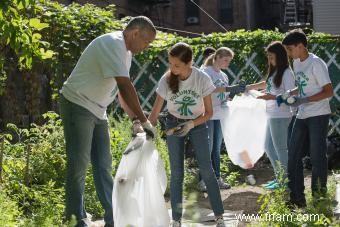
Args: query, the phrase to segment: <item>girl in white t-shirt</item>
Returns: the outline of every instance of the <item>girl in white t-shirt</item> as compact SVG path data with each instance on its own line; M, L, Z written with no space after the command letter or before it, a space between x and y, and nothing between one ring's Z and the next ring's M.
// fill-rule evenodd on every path
M187 135L192 142L196 157L198 162L200 174L206 183L210 202L216 218L217 226L225 226L222 217L224 211L216 177L212 168L209 150L209 140L207 122L212 115L211 93L216 89L208 76L198 69L192 66L192 49L188 44L182 43L176 43L169 51L169 62L170 70L164 74L160 80L156 91L157 95L149 120L155 125L159 114L163 106L164 100L167 102L167 108L169 113L166 119L167 137L167 144L169 152L171 173L170 186L170 190L172 213L173 222L172 226L181 226L182 208L182 201L184 170L184 142Z
M276 96L286 91L295 87L294 75L289 65L287 53L283 45L278 40L269 45L266 49L268 61L268 71L266 80L258 83L247 86L247 90L256 89L265 89L263 95L257 98L267 100L266 105L266 111L268 115L265 148L266 153L274 170L275 176L276 178L272 181L271 181L264 185L268 189L275 189L282 186L286 188L286 182L284 180L287 176L288 148L287 142L288 130L292 115L290 107L285 104L277 105ZM281 166L283 170L282 179L278 179L279 175L279 166Z

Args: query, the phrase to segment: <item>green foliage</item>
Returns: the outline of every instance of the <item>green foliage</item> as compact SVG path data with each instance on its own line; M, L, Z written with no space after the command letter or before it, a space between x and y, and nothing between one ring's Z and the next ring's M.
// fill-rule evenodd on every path
M32 18L27 15L39 9L34 0L15 0L11 1L2 1L0 5L0 46L9 45L17 56L19 64L21 68L31 68L32 64L33 58L45 59L53 57L54 52L45 48L47 43L41 40L42 36L40 33L43 29L49 26L47 23L43 23L37 18Z
M8 197L6 192L1 188L0 189L0 226L3 226L14 227L18 225L17 217L21 215L21 213L16 202L12 200Z
M241 174L244 170L237 166L233 164L227 154L221 154L221 164L220 169L222 177L226 179L226 183L227 181L231 186L235 186L239 184L239 179L241 175Z
M2 135L4 139L3 168L3 187L8 197L0 197L0 212L6 213L6 219L2 220L0 216L0 221L7 221L8 226L57 226L72 225L63 223L64 203L64 188L66 161L62 123L58 115L52 112L49 112L43 115L47 122L41 126L33 124L29 129L18 128L15 124L8 124L8 134ZM112 176L115 176L123 152L131 139L131 121L126 117L118 119L111 118L110 123L111 146L113 166ZM85 200L87 212L93 215L93 218L103 217L104 212L97 196L93 182L92 167L89 167L85 181ZM164 162L165 168L168 176L170 172L169 161L166 144L160 137L162 132L159 130L158 136L155 141L159 153ZM20 217L22 223L14 222Z
M335 188L336 182L334 176L329 178L328 185L328 191L326 195L320 198L317 202L313 201L311 194L311 190L309 188L306 192L307 196L307 207L304 209L295 209L293 212L286 204L288 196L288 192L283 187L272 192L264 194L258 199L261 204L261 208L259 213L262 214L262 219L259 226L283 226L281 227L290 226L336 226L340 223L336 220L332 212L336 205L335 199ZM270 221L265 219L264 217L271 217ZM302 219L303 216L306 219ZM273 215L271 216L265 216L268 215Z

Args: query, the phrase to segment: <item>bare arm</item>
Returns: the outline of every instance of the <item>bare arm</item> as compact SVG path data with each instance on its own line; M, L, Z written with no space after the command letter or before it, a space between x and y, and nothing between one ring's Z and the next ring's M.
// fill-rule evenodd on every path
M120 104L124 111L129 117L131 119L135 118L136 116L131 110L126 103L120 93L119 91L118 94L118 99L120 103Z
M270 100L276 100L276 96L273 95L268 93L264 93L263 95L257 97L257 99Z
M213 113L212 103L211 99L211 95L209 95L203 98L205 110L205 113L201 115L197 118L193 120L195 126L199 125L207 121L212 117Z
M134 115L136 117L142 122L146 122L148 120L147 119L142 110L138 99L137 93L130 79L126 77L115 77L117 84L121 97L125 102L125 103L130 110Z
M333 89L331 83L330 83L328 84L327 84L322 87L322 91L316 94L309 97L308 96L308 101L311 102L316 102L324 99L329 98L333 96Z
M246 86L246 90L262 90L266 88L266 81L260 81L262 82L251 84Z
M153 107L151 114L149 116L149 121L154 125L156 125L157 121L157 119L162 108L164 101L164 100L160 95L159 97L158 93L154 104Z

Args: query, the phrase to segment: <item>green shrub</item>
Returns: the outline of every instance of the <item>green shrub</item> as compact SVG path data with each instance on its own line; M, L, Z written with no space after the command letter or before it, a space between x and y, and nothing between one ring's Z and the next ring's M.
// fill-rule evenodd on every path
M17 226L19 224L17 220L18 220L18 218L21 214L20 210L16 202L9 197L8 196L6 192L0 186L0 226L13 227Z

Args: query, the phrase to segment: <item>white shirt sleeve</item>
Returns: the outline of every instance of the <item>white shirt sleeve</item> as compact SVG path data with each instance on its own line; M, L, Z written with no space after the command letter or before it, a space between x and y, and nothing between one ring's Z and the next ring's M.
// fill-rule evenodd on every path
M211 76L209 76L205 73L201 71L200 73L204 74L202 76L202 96L205 97L212 93L216 88L213 83L210 77Z
M289 68L287 68L284 73L283 78L283 87L285 91L292 89L296 87L295 84L295 78L293 73L291 69Z
M161 96L164 100L167 100L167 96L169 87L167 83L167 73L163 75L160 80L158 84L158 86L156 90L156 93Z
M313 62L312 71L314 75L317 82L320 86L321 87L325 86L327 84L331 83L330 77L329 76L328 69L326 63L321 60L319 60Z

